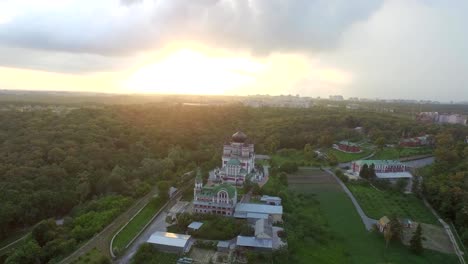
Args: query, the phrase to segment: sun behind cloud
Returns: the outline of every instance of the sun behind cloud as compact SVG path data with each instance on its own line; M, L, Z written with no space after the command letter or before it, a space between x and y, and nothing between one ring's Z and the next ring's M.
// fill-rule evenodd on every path
M250 85L254 83L258 74L264 70L265 65L247 58L237 57L212 57L197 51L189 49L180 49L165 56L158 61L145 65L133 72L125 82L124 86L129 92L145 93L184 94L194 94L215 95L224 94L228 91L236 88Z

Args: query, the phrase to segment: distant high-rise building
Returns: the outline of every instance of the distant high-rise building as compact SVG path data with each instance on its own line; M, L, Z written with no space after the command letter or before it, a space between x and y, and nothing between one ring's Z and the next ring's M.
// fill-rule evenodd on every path
M342 95L330 95L329 98L330 100L335 101L343 101L344 99Z

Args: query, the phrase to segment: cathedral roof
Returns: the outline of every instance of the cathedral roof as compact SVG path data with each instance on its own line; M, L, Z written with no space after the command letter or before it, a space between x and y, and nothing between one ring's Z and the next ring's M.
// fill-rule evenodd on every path
M238 159L232 158L227 162L227 165L237 165L237 166L241 165L241 163Z
M223 190L227 192L229 196L229 198L233 198L235 194L237 191L235 187L229 184L224 183L222 184L216 185L208 187L204 187L202 193L203 195L208 196L212 196L217 195L218 192Z
M232 135L232 141L235 142L240 143L244 143L247 139L247 135L244 133L240 131L238 131Z

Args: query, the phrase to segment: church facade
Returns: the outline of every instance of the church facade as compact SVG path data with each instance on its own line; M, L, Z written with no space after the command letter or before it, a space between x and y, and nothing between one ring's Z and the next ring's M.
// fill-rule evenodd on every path
M262 174L256 171L255 164L255 159L254 144L247 143L247 136L242 132L239 131L232 135L230 143L223 146L222 164L221 168L215 170L215 175L217 179L224 183L239 185L242 185L248 176L254 181L260 181Z
M195 181L193 206L193 213L201 213L214 214L226 216L231 216L234 214L234 210L237 203L237 191L236 187L225 183L212 186L203 186L203 182L200 174L198 174Z

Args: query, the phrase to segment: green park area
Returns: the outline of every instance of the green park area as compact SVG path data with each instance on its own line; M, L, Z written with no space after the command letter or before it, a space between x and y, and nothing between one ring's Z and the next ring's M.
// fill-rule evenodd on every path
M418 198L413 194L405 194L395 191L383 190L379 190L368 184L354 183L347 183L347 185L356 198L368 217L375 219L379 219L383 216L387 216L394 215L398 217L410 218L414 221L437 225L438 221L428 208L424 205L423 201Z
M293 244L298 263L407 263L459 263L455 255L445 254L426 249L422 255L415 255L398 241L392 241L387 248L382 234L367 231L348 196L344 193L336 181L324 172L316 169L302 169L288 178L289 188L298 198L300 203L308 205L307 207L301 206L294 207L292 211L287 208L291 205L285 205L286 214L285 216L287 233L289 219L305 218L314 227L316 235L312 235L301 238L303 243ZM295 223L295 226L301 226Z
M433 150L431 149L433 148L425 147L403 148L399 150L395 148L386 147L381 150L378 150L372 158L372 159L391 160L413 156L426 155L432 154Z
M274 155L271 155L271 160L270 162L279 166L286 163L295 163L299 166L319 166L319 165L324 162L311 157L310 158L306 158L304 154L304 151L300 150L292 149L282 149L277 151Z
M364 148L362 152L358 153L351 153L343 152L339 150L332 148L326 153L330 156L331 155L335 156L337 160L339 163L348 162L355 160L358 160L364 158L368 156L372 153L372 150L368 148Z
M142 229L159 210L164 204L166 201L158 197L152 199L122 230L118 233L113 242L112 246L115 254L116 253L120 252L125 249L130 242Z

